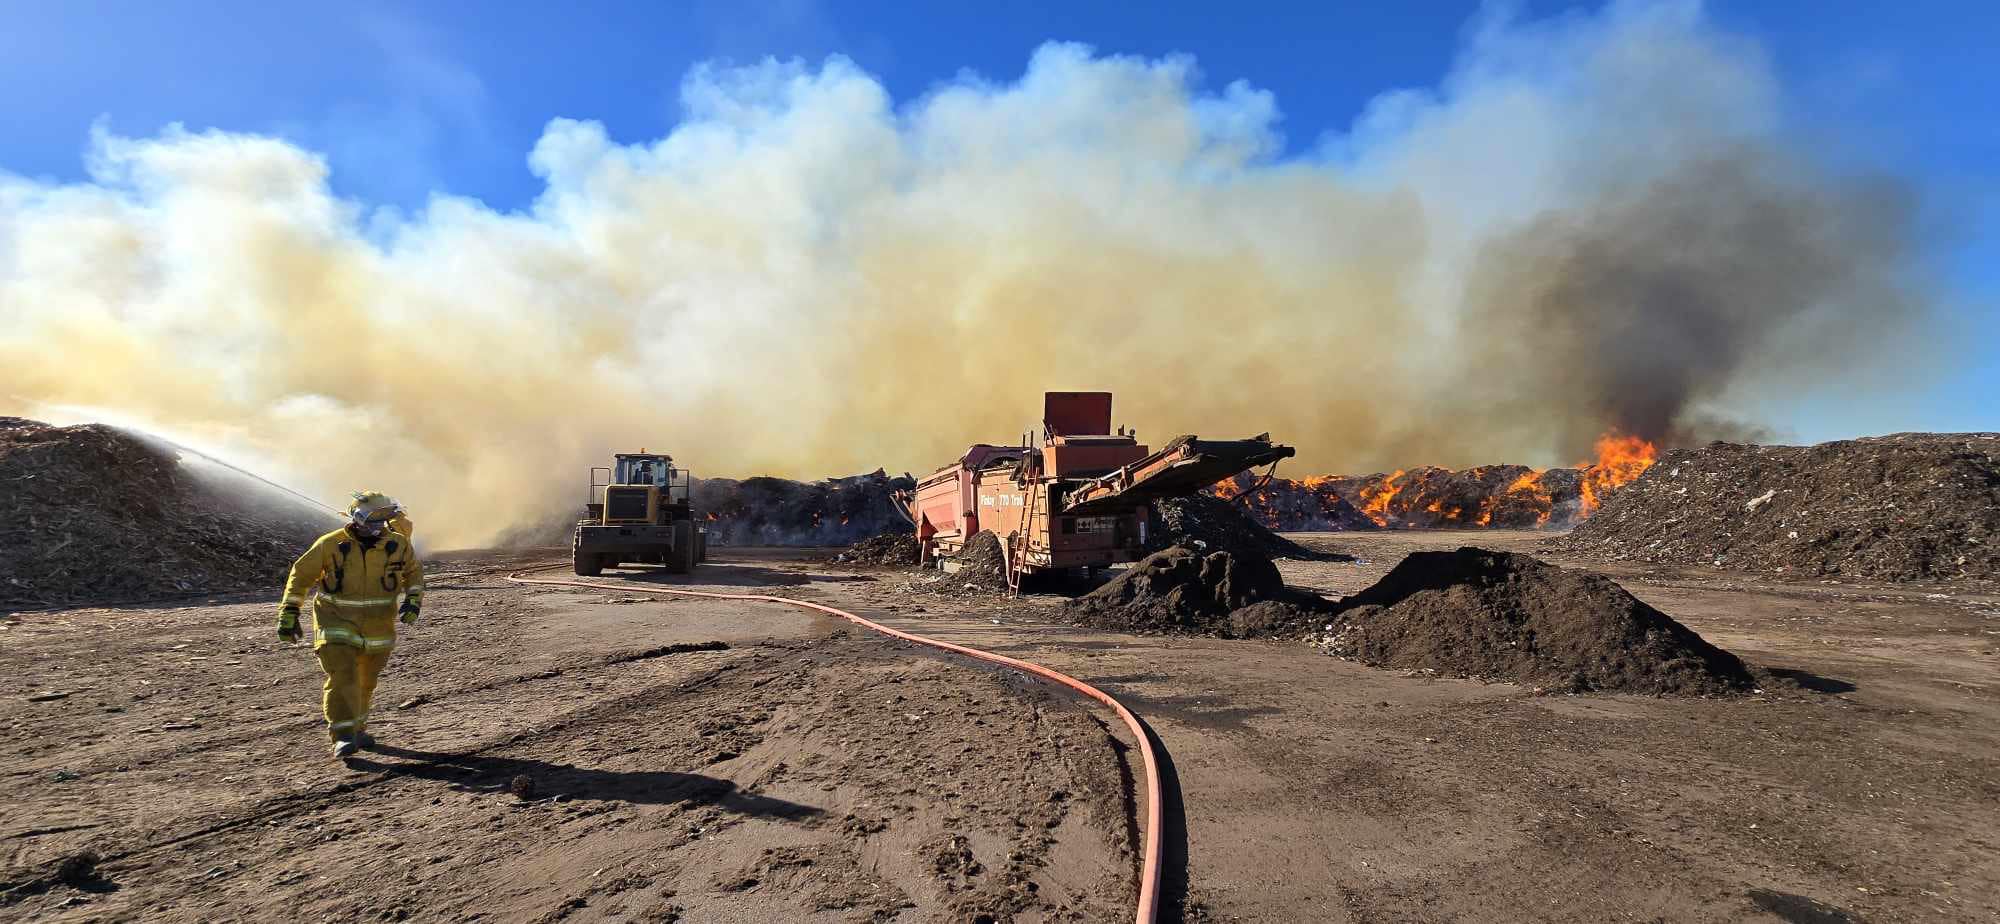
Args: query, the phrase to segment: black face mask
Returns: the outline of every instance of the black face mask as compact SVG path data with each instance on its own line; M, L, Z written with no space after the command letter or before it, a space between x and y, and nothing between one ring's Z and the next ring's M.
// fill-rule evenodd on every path
M373 535L368 535L361 532L358 527L351 525L346 529L352 537L359 542L364 549L371 548L384 536L385 529L378 528Z

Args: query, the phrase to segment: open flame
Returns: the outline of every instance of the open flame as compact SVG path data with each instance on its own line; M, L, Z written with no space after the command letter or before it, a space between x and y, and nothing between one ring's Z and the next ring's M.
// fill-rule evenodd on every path
M1537 519L1534 527L1540 528L1546 525L1554 509L1553 495L1544 485L1542 479L1546 472L1530 470L1519 477L1500 493L1504 496L1525 498L1536 510ZM1493 499L1489 499L1485 510L1478 524L1483 526L1491 522Z
M1657 449L1654 444L1640 437L1620 434L1613 432L1600 437L1595 443L1596 461L1581 468L1581 500L1577 519L1589 517L1598 507L1604 494L1636 479L1657 460Z
M1317 476L1266 481L1247 475L1225 480L1208 489L1219 498L1236 500L1263 523L1274 524L1313 516L1315 511L1333 511L1341 498L1377 526L1439 527L1457 525L1488 527L1498 524L1514 528L1547 528L1553 521L1568 525L1590 516L1611 491L1639 477L1657 458L1657 447L1643 438L1611 431L1595 441L1595 458L1566 469L1509 471L1504 485L1467 493L1467 478L1475 486L1492 471L1485 467L1456 472L1430 467L1365 477Z
M1371 486L1361 490L1361 497L1364 502L1360 507L1361 512L1372 520L1379 526L1386 526L1389 521L1389 505L1402 488L1396 482L1406 474L1405 470L1399 469L1385 478L1378 486Z

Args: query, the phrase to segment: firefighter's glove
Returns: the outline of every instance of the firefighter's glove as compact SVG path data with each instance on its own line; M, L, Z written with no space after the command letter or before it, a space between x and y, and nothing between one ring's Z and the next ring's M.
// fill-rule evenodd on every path
M287 643L294 643L300 640L301 636L299 621L300 609L295 605L288 605L281 608L278 625L278 636Z
M419 608L416 603L405 601L399 609L399 619L403 624L412 625L417 621L419 614Z

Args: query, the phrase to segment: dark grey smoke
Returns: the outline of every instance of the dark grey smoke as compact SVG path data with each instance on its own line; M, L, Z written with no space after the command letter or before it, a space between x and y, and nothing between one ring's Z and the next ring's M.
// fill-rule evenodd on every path
M1581 459L1606 424L1666 445L1765 433L1762 427L1717 416L1702 406L1750 383L1839 381L1855 360L1898 332L1914 329L1928 303L1913 272L1917 243L1915 196L1884 180L1835 176L1804 159L1769 150L1747 150L1685 163L1644 189L1606 194L1589 207L1550 212L1485 246L1469 279L1460 333L1475 355L1458 387L1467 396L1502 389L1479 409L1484 414L1541 416L1559 421L1557 442Z

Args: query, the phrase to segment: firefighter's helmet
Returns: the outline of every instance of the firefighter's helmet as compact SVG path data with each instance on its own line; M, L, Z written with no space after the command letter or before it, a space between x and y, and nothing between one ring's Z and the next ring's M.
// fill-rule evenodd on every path
M349 509L349 516L355 532L364 536L380 535L401 511L400 505L392 498L379 492L369 491L354 492Z

